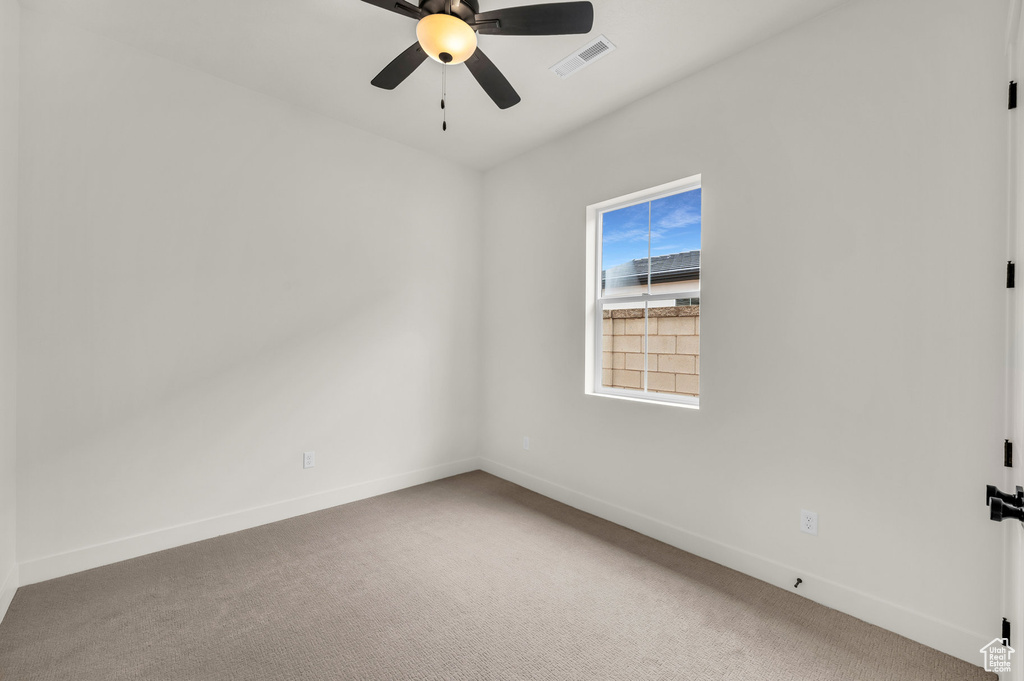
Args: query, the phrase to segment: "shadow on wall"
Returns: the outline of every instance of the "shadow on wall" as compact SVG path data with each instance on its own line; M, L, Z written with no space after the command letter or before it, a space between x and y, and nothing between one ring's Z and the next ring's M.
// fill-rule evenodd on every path
M50 506L48 513L26 513L26 537L45 537L44 544L25 546L25 560L70 547L80 547L205 518L454 460L465 447L452 429L463 407L438 395L451 395L462 378L456 359L463 355L458 329L432 320L438 310L394 291L374 299L366 298L335 312L336 323L329 328L293 337L167 391L164 385L99 429L65 431L57 427L40 435L30 448L31 476L48 481L45 498L32 501ZM316 471L303 472L299 458L303 449L320 449Z

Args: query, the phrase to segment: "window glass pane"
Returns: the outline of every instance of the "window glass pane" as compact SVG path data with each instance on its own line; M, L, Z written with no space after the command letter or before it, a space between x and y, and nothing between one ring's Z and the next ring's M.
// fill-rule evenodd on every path
M646 324L644 303L618 304L610 304L603 305L602 314L602 345L601 382L603 386L626 389L644 390L645 350L645 340Z
M696 305L682 305L678 300L653 301L649 304L647 325L648 331L647 343L649 372L647 378L648 391L682 395L699 396L699 371L700 307Z
M612 395L630 393L639 398L697 407L699 401L702 209L702 195L698 175L681 181L603 203L611 208L597 212L597 248L601 249L596 261L601 279L595 301L596 327L602 347L590 370L596 369L593 391ZM594 336L588 331L588 341L596 345ZM665 195L671 185L676 193ZM588 267L591 278L595 272Z
M649 204L644 203L602 213L601 255L602 259L602 296L613 295L638 295L647 291L649 242Z
M699 291L701 234L701 189L693 190L651 201L651 227L650 231L651 247L651 293Z

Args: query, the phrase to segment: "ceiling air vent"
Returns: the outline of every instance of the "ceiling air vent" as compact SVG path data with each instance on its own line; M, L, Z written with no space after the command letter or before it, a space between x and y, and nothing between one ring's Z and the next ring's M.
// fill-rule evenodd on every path
M595 40L585 45L574 53L549 69L563 80L616 49L614 45L606 37L602 35Z

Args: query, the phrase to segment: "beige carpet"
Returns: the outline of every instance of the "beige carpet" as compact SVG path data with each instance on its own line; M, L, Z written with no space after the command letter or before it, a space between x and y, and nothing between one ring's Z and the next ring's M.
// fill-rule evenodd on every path
M0 631L0 677L5 681L209 680L216 681L387 679L562 679L802 681L836 680L965 681L996 678L981 669L802 598L563 505L486 474L476 472L19 589Z

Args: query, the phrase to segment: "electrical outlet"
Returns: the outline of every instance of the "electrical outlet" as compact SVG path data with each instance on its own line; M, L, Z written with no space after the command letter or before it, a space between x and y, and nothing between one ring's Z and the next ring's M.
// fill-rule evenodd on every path
M304 453L303 458L303 468L307 469L311 468L315 466L315 452L310 451Z
M523 439L523 449L529 451L530 449L530 439L528 436L524 436Z
M800 531L813 535L818 535L818 515L816 512L805 510L801 510L800 515Z

